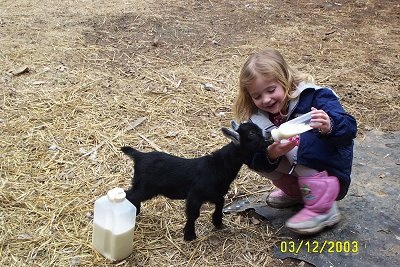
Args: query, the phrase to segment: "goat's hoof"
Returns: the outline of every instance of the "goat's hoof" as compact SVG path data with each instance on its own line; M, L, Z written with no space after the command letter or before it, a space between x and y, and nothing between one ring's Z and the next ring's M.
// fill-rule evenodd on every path
M214 225L216 229L221 230L227 228L224 224L219 224L221 225Z
M187 241L192 241L196 239L196 234L194 233L185 233L184 236L184 240Z

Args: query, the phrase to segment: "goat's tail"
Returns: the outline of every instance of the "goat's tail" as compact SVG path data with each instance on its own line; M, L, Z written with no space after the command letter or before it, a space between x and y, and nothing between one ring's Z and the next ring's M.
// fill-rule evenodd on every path
M141 153L141 152L129 146L123 146L125 147L121 147L121 151L125 154L132 158L132 159L136 159L134 158Z

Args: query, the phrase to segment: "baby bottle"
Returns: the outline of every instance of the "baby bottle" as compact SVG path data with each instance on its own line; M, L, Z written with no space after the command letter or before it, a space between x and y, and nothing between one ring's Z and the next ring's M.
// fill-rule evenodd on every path
M280 125L277 129L273 129L271 132L272 138L276 141L278 141L292 137L312 129L314 129L310 126L311 122L311 112L302 115L294 119L288 121Z
M120 260L126 258L132 253L133 247L133 234L136 216L136 207L125 198L126 194L122 188L115 188L108 191L107 195L101 197L95 201L94 206L93 234L92 239L93 248L107 258L113 260Z

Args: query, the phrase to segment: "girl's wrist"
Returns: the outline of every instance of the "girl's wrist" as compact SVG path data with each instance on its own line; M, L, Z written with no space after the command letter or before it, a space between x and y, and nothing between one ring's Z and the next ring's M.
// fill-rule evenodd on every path
M266 155L269 162L270 163L276 162L276 160L280 157L275 157L272 155L271 155L269 147L268 147L266 151Z
M324 130L318 129L318 131L321 135L322 134L326 135L331 133L333 128L333 122L331 118L329 116L329 121L330 121L329 125L329 129L328 130Z

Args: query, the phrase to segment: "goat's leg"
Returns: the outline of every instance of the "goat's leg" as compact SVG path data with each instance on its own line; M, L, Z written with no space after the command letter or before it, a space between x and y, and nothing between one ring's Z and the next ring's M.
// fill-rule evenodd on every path
M126 196L126 197L136 208L136 214L137 216L140 212L141 206L141 202L146 200L150 199L155 196L155 195L140 189L132 187L132 188L126 191L125 190Z
M224 198L222 195L215 203L215 209L213 214L212 215L212 221L214 226L218 229L222 229L223 227L223 221L222 223L223 213Z
M200 209L202 204L204 204L197 198L199 197L192 195L194 194L189 194L186 201L186 214L187 220L184 229L184 240L187 241L191 241L195 239L196 239L195 226L195 222L200 215Z

